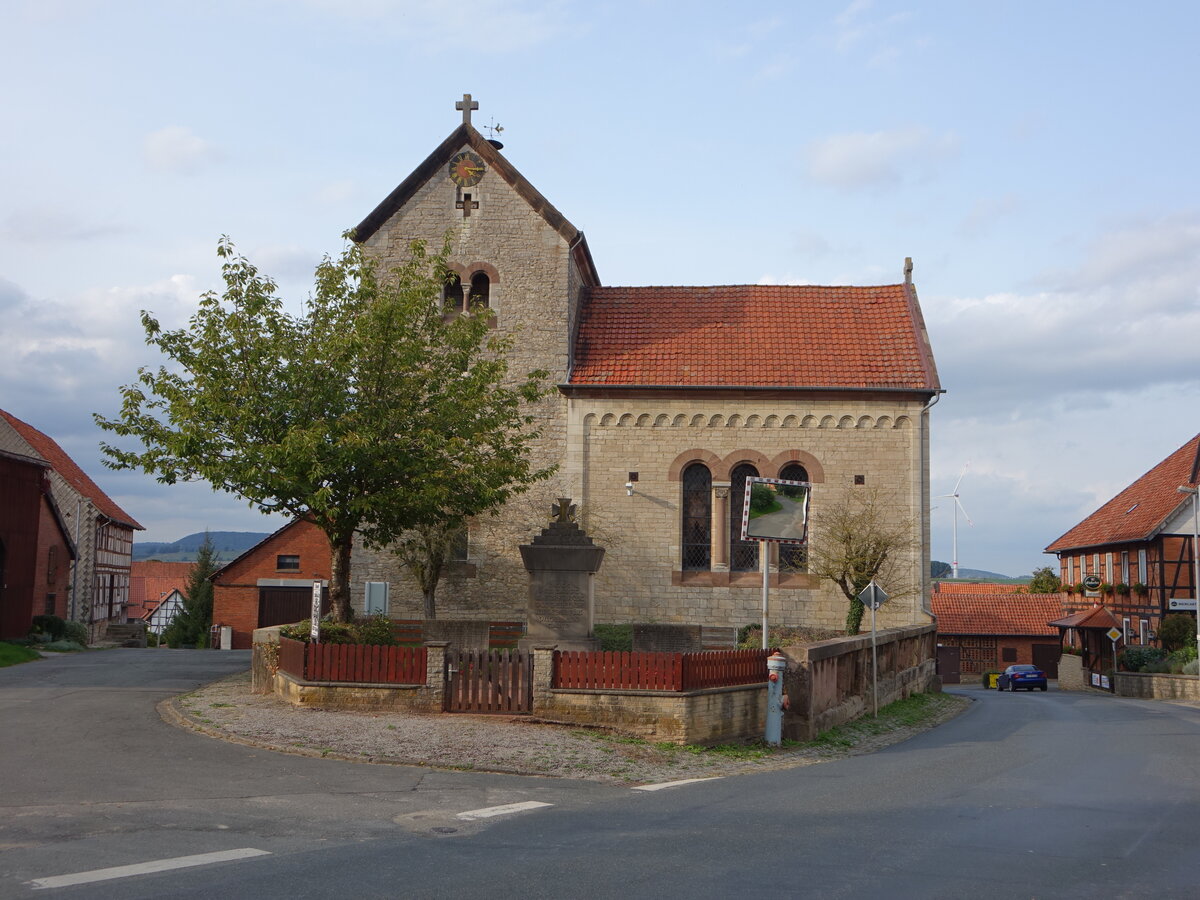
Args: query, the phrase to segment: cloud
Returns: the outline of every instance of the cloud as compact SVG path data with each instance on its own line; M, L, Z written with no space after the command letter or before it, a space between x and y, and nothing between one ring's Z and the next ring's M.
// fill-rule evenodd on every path
M874 67L886 65L900 58L904 51L926 46L929 39L905 35L902 40L896 40L896 32L900 26L912 18L912 13L904 11L873 17L873 0L854 0L833 19L833 45L841 53L859 52L866 55L867 65ZM872 51L860 48L870 44L878 44L888 38L893 39Z
M144 157L152 169L162 172L187 175L194 174L220 161L224 156L214 144L196 135L188 128L181 126L168 126L146 136L143 147Z
M26 243L47 243L85 241L126 234L134 229L116 222L102 223L84 221L67 212L47 208L18 210L8 215L0 226L0 238L11 241Z
M846 190L866 188L889 189L906 182L928 179L942 164L958 155L959 142L957 136L951 133L937 135L922 127L913 126L889 131L844 133L810 142L805 152L808 174L813 180Z
M957 373L973 393L1009 398L1015 405L1034 393L1042 398L1064 392L1133 391L1156 385L1196 383L1200 378L1196 363L1196 347L1200 345L1200 217L1193 215L1130 223L1097 237L1074 269L1043 274L1044 290L959 298L937 303L926 312L940 368Z

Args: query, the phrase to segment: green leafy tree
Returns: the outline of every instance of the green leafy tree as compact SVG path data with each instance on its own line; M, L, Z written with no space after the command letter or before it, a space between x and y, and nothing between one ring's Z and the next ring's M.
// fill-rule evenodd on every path
M189 571L188 579L183 591L183 608L172 620L165 630L164 639L170 647L178 647L185 644L206 647L212 624L213 600L213 587L210 578L219 568L219 556L207 531L204 539L198 549L196 559Z
M931 560L931 578L948 578L952 573L952 565L943 561Z
M1158 636L1163 648L1169 651L1174 651L1196 642L1197 628L1195 619L1190 615L1182 613L1176 613L1165 616L1162 620L1159 627Z
M1028 593L1058 593L1062 588L1061 580L1049 566L1035 569L1032 573L1032 577L1027 587Z
M834 582L849 602L845 632L850 635L859 633L865 609L857 595L874 579L894 601L914 594L919 586L906 584L897 563L914 549L913 530L909 522L889 519L885 512L893 505L874 491L865 493L850 493L842 503L822 508L814 517L815 538L809 546L809 573Z
M545 371L510 377L505 356L513 340L490 329L486 315L447 315L442 300L449 240L436 255L415 241L403 266L383 273L359 245L349 241L338 258L326 257L317 268L314 290L300 316L287 313L273 283L222 237L218 245L225 291L206 293L186 327L168 332L149 311L141 314L147 342L171 361L171 367L140 368L136 383L122 387L122 410L115 418L95 417L104 430L142 442L138 451L102 443L106 465L119 469L143 469L165 483L197 479L244 498L263 512L307 517L325 532L331 546L330 612L340 622L350 619L349 576L352 543L356 532L370 546L386 547L417 526L440 521L459 521L497 507L553 471L534 467L527 454L538 433L530 406L547 392Z

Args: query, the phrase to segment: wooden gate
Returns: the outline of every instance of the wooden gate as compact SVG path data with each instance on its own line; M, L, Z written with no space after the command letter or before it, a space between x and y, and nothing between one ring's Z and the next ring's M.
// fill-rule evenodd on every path
M532 653L515 650L458 650L447 647L444 710L449 712L513 714L528 714L532 708Z

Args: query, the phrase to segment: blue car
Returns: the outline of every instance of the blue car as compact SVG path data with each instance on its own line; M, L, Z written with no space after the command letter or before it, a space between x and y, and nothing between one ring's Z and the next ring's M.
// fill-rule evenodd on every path
M998 690L1007 689L1014 692L1019 689L1032 690L1036 688L1042 691L1047 691L1047 680L1045 672L1033 665L1023 664L1009 666L998 680Z

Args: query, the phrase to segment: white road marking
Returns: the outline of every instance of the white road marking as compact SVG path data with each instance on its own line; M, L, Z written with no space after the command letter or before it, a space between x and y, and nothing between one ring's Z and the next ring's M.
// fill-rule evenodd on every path
M714 777L694 778L662 783L639 786L632 788L632 790L650 792L689 784L719 780L721 776Z
M457 814L456 818L463 820L474 820L487 818L552 806L552 804L534 801L522 802L462 812Z
M253 848L241 848L232 850L220 851L95 870L67 875L55 876L33 880L27 883L34 889L57 888L174 870L220 862L244 859L271 854L269 852Z

